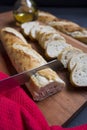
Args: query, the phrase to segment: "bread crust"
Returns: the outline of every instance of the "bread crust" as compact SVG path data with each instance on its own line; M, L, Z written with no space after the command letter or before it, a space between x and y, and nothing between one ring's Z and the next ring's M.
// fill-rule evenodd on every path
M42 22L47 24L48 23L51 21L57 21L57 17L56 17L53 15L47 12L41 11L39 11L38 14L38 21Z

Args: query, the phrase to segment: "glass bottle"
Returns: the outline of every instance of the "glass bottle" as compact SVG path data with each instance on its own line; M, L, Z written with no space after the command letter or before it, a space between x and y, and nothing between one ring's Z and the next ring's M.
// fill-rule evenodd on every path
M32 21L37 19L38 15L38 10L36 5L34 1L32 0L17 0L14 6L13 15L17 23L22 24L22 23Z

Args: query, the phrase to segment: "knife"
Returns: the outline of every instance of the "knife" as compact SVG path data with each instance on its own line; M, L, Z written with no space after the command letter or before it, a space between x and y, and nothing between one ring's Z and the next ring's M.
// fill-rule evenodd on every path
M38 71L49 67L53 69L54 70L59 70L57 69L63 67L63 66L60 61L59 62L56 58L55 60L53 60L37 68L22 72L18 74L5 78L1 80L0 81L0 91L2 91L8 89L13 88L17 86L25 84L27 82L29 82L30 76L34 74Z

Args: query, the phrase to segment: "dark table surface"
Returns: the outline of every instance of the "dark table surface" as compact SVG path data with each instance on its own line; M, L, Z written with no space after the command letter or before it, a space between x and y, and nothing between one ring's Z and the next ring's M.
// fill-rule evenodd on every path
M53 7L40 7L42 8L38 8L44 11L47 11L57 16L57 17L67 19L77 23L82 26L87 28L87 8L73 8L75 7L71 8L61 8L57 7L59 8L55 7L57 8ZM74 118L71 118L73 119L68 122L70 123L65 124L64 127L73 127L87 123L87 107L85 104L84 108L79 111L77 115L76 113L76 117L75 115ZM14 8L10 6L11 7L7 6L1 6L0 9L0 13L12 10Z

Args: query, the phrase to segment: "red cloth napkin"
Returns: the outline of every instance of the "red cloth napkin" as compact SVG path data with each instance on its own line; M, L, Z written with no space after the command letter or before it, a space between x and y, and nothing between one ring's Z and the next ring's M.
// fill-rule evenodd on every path
M29 97L20 86L18 86L16 87L11 89L7 91L5 89L4 93L0 93L0 130L87 130L87 125L80 126L73 128L63 128L59 126L49 126L46 120L36 104L35 104L31 98L29 98ZM6 77L7 77L7 75L1 72L0 73L0 79L2 79Z

